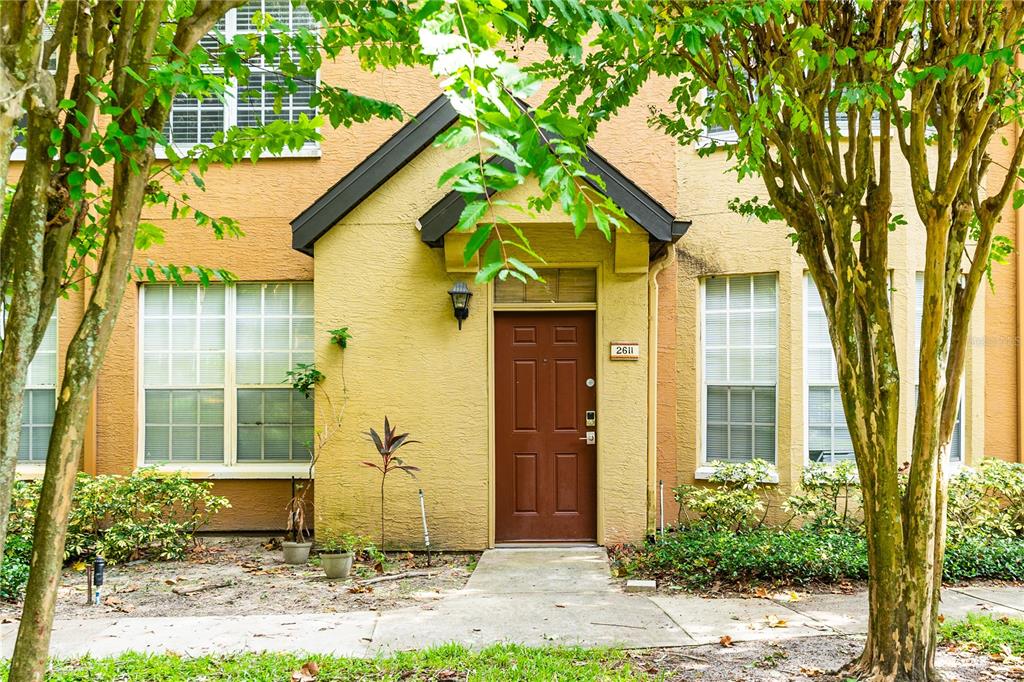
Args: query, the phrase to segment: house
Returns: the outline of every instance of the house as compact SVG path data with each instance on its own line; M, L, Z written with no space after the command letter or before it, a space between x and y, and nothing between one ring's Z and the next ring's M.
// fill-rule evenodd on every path
M631 108L605 126L593 144L590 164L628 216L628 227L606 241L595 228L574 239L568 219L554 211L518 222L543 258L544 283L474 283L475 263L461 259L467 235L453 231L462 201L436 180L459 154L430 144L455 118L430 76L416 72L366 74L353 63L324 63L321 77L420 112L405 124L375 121L349 129L325 129L323 143L283 157L208 173L205 194L192 199L209 214L235 216L248 236L219 242L197 227L152 208L144 218L167 226L168 239L140 256L140 261L227 267L239 281L203 288L137 282L127 293L98 383L82 463L84 472L125 474L150 465L209 480L233 505L214 520L214 530L282 530L294 480L309 473L307 442L331 417L325 401L306 402L284 383L287 369L313 360L326 377L321 387L343 413L340 427L316 462L315 525L375 533L379 523L379 474L361 463L377 456L362 433L388 418L417 440L402 455L421 470L414 479L397 472L387 483L388 535L401 547L422 544L418 491L422 488L434 546L470 550L515 541L625 542L638 540L657 523L663 498L667 520L675 519L670 487L708 476L712 462L762 457L774 463L779 491L791 490L807 461L831 462L850 457L823 313L802 261L778 227L755 223L728 211L729 198L758 194L756 181L737 184L722 153L703 157L646 126L647 107L665 103L669 86L651 82ZM1024 462L1019 298L1018 257L995 269L995 289L986 290L974 318L953 458L968 466L986 455ZM913 373L923 243L907 187L896 186L896 205L912 222L891 235L892 299L904 369L899 441L909 453L915 389ZM18 465L21 477L40 476L64 350L82 312L84 291L59 302L54 326L33 362ZM178 102L169 130L176 145L203 141L215 130L260 114L231 101ZM448 292L460 280L472 291L467 320L456 321ZM1022 215L1008 208L1002 229L1021 244ZM348 326L353 338L344 351L330 342L329 331ZM308 110L301 91L285 103L288 116ZM233 9L224 31L241 25Z

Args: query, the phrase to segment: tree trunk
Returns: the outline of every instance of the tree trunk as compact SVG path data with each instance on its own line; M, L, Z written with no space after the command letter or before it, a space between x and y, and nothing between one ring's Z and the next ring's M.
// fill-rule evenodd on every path
M868 491L865 484L865 508L872 504L873 512L868 515L869 595L869 625L864 652L843 672L859 679L901 682L929 682L942 679L934 666L941 585L944 525L922 517L917 525L920 531L904 539L903 520L898 497ZM936 480L937 499L944 499L945 485ZM910 558L928 551L929 559L923 562ZM881 505L875 500L885 499Z
M50 163L28 163L25 167L12 200L7 228L0 243L0 266L0 289L6 281L11 283L12 297L7 312L8 317L0 362L0 566L3 560L12 491L19 447L25 387L28 367L42 337L37 331L46 327L38 323L42 314L49 316L52 307L44 304L41 296L45 282L44 249L48 205L47 196L51 172ZM56 122L56 95L53 80L48 75L41 78L29 98L29 124L25 142L27 158L48 159L49 135Z
M61 385L36 519L29 579L22 616L11 664L10 679L16 682L44 680L51 629L63 561L68 517L84 434L83 425L86 419L99 365L110 339L127 284L125 273L133 254L135 234L144 198L147 174L131 171L126 160L116 166L113 187L118 188L112 201L107 237L98 267L99 277L80 326L68 349L64 379ZM152 160L151 147L134 160L139 168L148 168Z

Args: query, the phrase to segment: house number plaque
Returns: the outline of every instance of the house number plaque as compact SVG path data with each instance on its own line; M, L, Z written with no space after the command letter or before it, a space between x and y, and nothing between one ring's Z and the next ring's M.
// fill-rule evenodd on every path
M610 347L610 359L615 360L638 360L640 356L640 347L638 342L611 342Z

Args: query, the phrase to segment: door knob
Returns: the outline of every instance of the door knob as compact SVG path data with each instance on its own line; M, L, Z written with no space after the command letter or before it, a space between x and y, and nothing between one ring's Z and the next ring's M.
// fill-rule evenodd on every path
M596 431L587 431L584 437L580 437L579 440L586 441L586 445L592 445L596 444Z

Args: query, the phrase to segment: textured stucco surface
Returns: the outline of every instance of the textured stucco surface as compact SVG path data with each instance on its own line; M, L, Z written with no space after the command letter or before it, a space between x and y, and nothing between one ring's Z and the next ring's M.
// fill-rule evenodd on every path
M420 442L404 449L405 460L423 469L414 480L400 473L389 479L387 493L388 535L396 545L418 547L422 541L416 489L422 486L426 495L433 544L450 548L478 548L490 543L488 486L491 474L489 372L491 312L487 287L473 284L470 276L447 274L442 251L426 248L420 241L414 220L442 194L434 179L455 158L450 152L429 148L317 242L315 249L315 296L317 315L317 362L328 377L323 387L338 401L342 394L342 372L348 392L343 428L317 464L316 522L376 534L379 530L378 474L360 463L378 457L361 433L371 426L379 427L385 414ZM555 215L539 215L534 222L520 220L536 250L554 266L590 266L599 268L597 369L599 429L598 464L598 534L602 543L640 539L646 526L646 274L615 274L613 246L592 229L574 241L571 228ZM469 279L474 294L469 320L458 331L446 291L456 279ZM642 361L612 363L605 349L610 338L640 341ZM341 325L349 325L355 339L344 352L328 345L325 331Z
M986 408L986 429L984 447L986 455L1013 461L1024 461L1020 438L1020 364L1021 322L1019 312L1019 283L1020 249L1024 244L1020 243L1020 210L1014 210L1011 200L1003 211L997 232L1008 237L1014 242L1015 252L1005 263L994 265L992 274L993 287L985 286L982 293L986 324L983 335L972 340L975 346L981 346L986 358L985 390ZM994 192L1002 181L1004 168L1012 155L1012 146L995 142L990 151L993 161L988 180L990 192ZM1014 139L1015 133L1012 128L1003 132L1008 139Z

